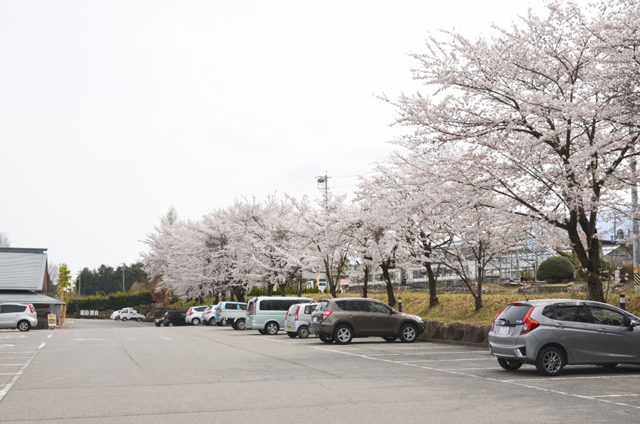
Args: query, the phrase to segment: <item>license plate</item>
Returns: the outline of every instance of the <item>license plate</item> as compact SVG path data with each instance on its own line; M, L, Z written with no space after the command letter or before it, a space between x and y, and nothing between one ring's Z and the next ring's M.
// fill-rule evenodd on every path
M499 333L497 334L504 335L508 335L509 333L509 327L507 326L503 326L505 327L499 327Z
M291 331L291 327L289 326L287 326L287 331Z

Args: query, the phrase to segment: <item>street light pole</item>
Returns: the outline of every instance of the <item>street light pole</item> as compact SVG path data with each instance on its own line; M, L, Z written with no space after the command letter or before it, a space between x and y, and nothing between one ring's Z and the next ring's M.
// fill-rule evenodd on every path
M639 287L635 282L638 271L638 266L640 262L640 241L638 238L640 231L640 223L637 216L638 210L638 201L637 184L635 180L635 176L637 164L635 158L634 158L631 164L631 170L633 174L632 178L631 195L633 225L633 256L634 274L633 279L635 291L638 292Z
M124 262L123 263L122 277L123 291L122 289L123 295L125 292L125 268L126 266Z

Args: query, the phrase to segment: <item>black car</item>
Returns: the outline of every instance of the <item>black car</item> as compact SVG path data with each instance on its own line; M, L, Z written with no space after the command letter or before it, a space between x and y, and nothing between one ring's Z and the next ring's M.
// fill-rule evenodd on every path
M186 325L185 316L186 318L186 311L173 310L175 311L167 311L163 318L164 322L163 323L164 326L181 326Z
M164 317L162 318L157 319L154 321L154 325L157 327L159 327L163 325L164 321Z

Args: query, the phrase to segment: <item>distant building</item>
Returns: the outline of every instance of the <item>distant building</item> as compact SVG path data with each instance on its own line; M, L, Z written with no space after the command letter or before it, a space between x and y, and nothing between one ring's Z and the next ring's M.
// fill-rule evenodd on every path
M47 314L55 314L57 318L57 324L61 322L64 302L43 294L47 292L49 283L47 270L48 266L47 249L39 248L0 248L0 303L28 303L33 305L36 310L38 318L38 328L47 328Z

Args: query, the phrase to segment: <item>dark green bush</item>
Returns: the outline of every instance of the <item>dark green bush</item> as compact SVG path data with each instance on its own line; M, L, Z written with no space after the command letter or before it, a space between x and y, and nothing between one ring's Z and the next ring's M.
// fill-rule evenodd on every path
M150 291L142 291L135 293L127 293L125 294L119 293L106 296L102 295L94 295L71 299L68 304L68 313L79 313L80 310L95 310L102 311L123 309L121 308L143 305L148 305L154 303Z
M556 283L560 283L562 279L569 279L573 277L573 273L575 270L574 266L571 260L566 257L561 256L549 257L541 263L537 271L537 275L536 276L537 280L551 280Z

